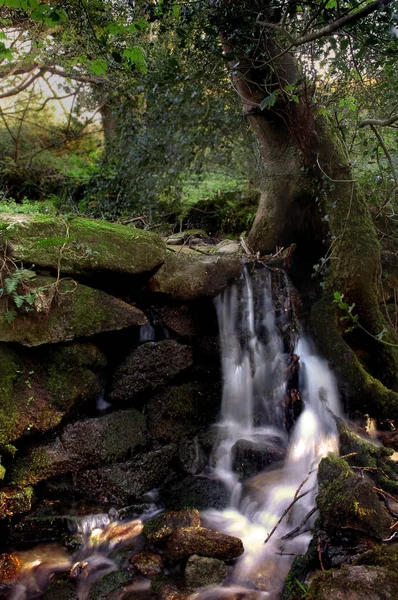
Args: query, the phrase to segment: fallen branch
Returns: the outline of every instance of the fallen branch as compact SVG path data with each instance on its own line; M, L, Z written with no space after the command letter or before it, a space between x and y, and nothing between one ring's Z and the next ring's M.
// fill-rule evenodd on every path
M284 540L293 538L300 534L301 532L302 527L306 524L309 519L318 509L315 505L309 512L300 523L299 525L288 533L280 538Z
M315 489L315 487L310 489L298 496L293 499L293 500L285 510L280 518L271 531L267 536L268 537L264 540L264 544L267 543L274 533L284 518L290 511L293 505L299 500Z

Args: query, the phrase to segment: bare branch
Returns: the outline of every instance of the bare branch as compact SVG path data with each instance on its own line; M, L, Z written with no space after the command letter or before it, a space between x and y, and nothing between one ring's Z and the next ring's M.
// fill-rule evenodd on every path
M382 127L391 125L398 121L398 114L395 114L390 117L386 119L366 119L359 123L358 128L362 128L366 126L376 126L374 127L382 126Z
M30 78L26 78L25 82L20 85L13 88L7 92L0 94L0 99L10 97L18 94L26 89L43 74L43 70L41 69L40 68L39 72L34 75Z

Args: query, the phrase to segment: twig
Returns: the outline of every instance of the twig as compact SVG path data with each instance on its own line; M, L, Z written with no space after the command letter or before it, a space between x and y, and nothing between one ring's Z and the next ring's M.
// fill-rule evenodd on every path
M322 571L325 571L324 564L323 566L321 547L321 539L322 538L318 537L317 548L319 561L321 568Z
M274 533L284 518L289 512L292 506L299 500L315 489L316 488L310 488L312 489L308 490L295 498L289 505L285 510L280 518L271 531L267 536L268 537L264 540L264 544L267 543Z
M305 524L306 524L309 519L318 509L319 508L315 506L309 512L300 523L299 525L288 533L280 538L284 540L296 537L296 535L300 533L300 531Z

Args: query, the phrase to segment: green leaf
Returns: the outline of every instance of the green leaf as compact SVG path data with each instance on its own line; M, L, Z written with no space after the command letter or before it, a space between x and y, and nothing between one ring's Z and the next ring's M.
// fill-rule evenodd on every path
M11 323L14 321L17 315L17 312L15 311L7 311L4 316L6 322L10 324Z
M144 50L138 46L134 46L127 49L125 49L122 56L130 62L134 63L137 68L144 73L148 72L147 71L147 67Z
M6 278L5 281L5 287L8 294L12 294L16 289L18 284L18 280L14 278Z
M269 109L276 104L277 96L280 91L281 90L276 90L268 96L264 98L260 105L260 110Z
M96 59L90 63L90 70L93 74L98 76L106 74L108 65L107 61L104 59Z

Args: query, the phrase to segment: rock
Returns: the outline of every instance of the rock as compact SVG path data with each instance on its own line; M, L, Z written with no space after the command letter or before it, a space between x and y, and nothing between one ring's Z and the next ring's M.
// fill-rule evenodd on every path
M308 598L316 600L365 600L395 600L398 596L398 574L381 567L373 566L352 566L350 565L334 571L328 571L314 577L310 583Z
M241 481L245 480L252 477L260 472L273 463L283 460L286 454L286 448L283 447L280 438L276 438L272 441L269 436L257 436L256 440L238 440L234 445L232 449L232 456L233 470Z
M188 246L193 245L200 245L208 243L214 243L205 231L201 229L192 229L173 234L166 239L166 245L182 245L187 244Z
M88 600L109 600L110 594L117 590L122 594L123 588L131 579L131 574L126 570L119 570L106 574L93 584L88 595Z
M195 509L187 509L179 511L166 511L159 516L149 520L145 524L143 533L147 540L151 543L161 542L171 535L176 529L187 527L200 527L200 518L199 511Z
M392 519L382 503L380 502L371 482L356 474L344 460L331 454L320 462L318 474L319 490L317 498L317 503L320 513L320 525L327 533L332 535L340 529L348 528L381 538L389 537L391 533L389 528L393 523Z
M158 575L151 579L151 588L157 600L189 600L191 597L191 591L185 589L185 580L175 575Z
M62 433L52 443L32 448L25 457L17 461L10 471L9 477L18 485L33 484L45 479L80 469L87 466L113 462L124 458L132 453L136 449L145 445L147 440L145 417L139 412L134 409L123 411L115 412L103 417L83 420L66 426Z
M235 558L241 555L244 551L242 542L239 538L221 533L201 527L188 527L175 530L172 535L168 537L165 548L165 554L169 560L174 562L196 554L196 555L227 560Z
M241 246L238 241L226 239L218 243L215 248L215 254L229 255L233 255L237 254L242 255L243 251Z
M160 496L166 507L173 510L180 510L186 507L192 507L202 511L211 508L221 510L228 507L230 493L221 481L200 477L189 476L181 481L174 483L170 483L160 490Z
M29 347L50 343L66 342L81 337L88 337L103 332L120 330L132 326L140 326L146 323L146 317L142 311L102 291L82 285L68 279L60 281L57 285L58 292L55 292L55 279L50 277L37 277L29 286L31 290L42 288L43 290L36 298L35 305L40 302L40 312L34 310L28 313L17 312L14 320L9 324L5 318L6 313L10 310L10 301L4 297L0 299L0 341L7 342L16 342ZM48 309L43 308L48 303ZM48 300L53 296L52 302Z
M159 555L149 551L144 551L130 558L130 563L145 577L150 579L157 575L161 574L164 568L163 558Z
M18 557L13 555L4 553L0 555L0 582L8 584L14 582L17 578L21 570L22 566L21 562Z
M167 339L159 342L149 342L141 345L131 353L127 357L115 370L110 387L109 396L111 400L127 401L142 393L147 393L157 389L169 382L177 375L191 366L193 361L192 347L180 344L173 340Z
M7 241L14 260L57 271L59 263L61 273L82 274L91 274L95 271L105 273L131 274L135 275L149 272L162 264L165 258L165 246L161 238L156 234L126 226L83 218L67 218L38 215L8 214L1 213L0 218L0 230L7 228Z
M146 492L167 482L173 472L172 469L177 450L175 445L170 445L143 455L139 455L130 461L96 469L89 469L78 473L75 477L77 487L82 495L88 498L108 503L113 502L124 506L130 503L141 499Z
M78 600L77 592L75 587L72 583L59 580L51 584L42 597L42 600Z
M190 301L205 296L213 297L219 294L230 282L239 277L242 271L242 266L239 258L232 257L210 256L172 253L167 255L165 263L150 280L148 284L149 291L166 294L175 300Z
M0 519L22 513L30 511L33 498L33 487L26 487L21 489L7 488L0 489Z
M148 425L151 437L162 443L175 442L182 438L195 435L203 428L214 422L218 413L221 397L220 384L188 383L177 386L171 386L161 393L152 398L147 405Z
M105 357L93 344L76 344L57 347L53 349L45 348L28 353L0 344L0 392L1 396L0 419L0 444L5 444L16 439L30 431L44 432L57 426L68 411L78 402L86 401L99 394L100 386L95 372L105 365Z
M179 457L182 469L187 473L193 475L199 474L205 469L207 462L207 457L198 440L196 436L194 439L184 439L179 442Z
M90 533L89 544L91 546L99 546L105 544L109 548L119 547L123 546L124 548L134 546L136 543L136 538L142 533L143 527L143 522L139 519L126 522L112 522L103 529L95 529Z
M185 571L185 579L188 587L196 588L211 585L217 585L223 582L227 574L227 568L224 562L215 558L210 558L194 555L188 559Z
M182 304L164 305L155 306L153 310L158 320L160 320L162 325L175 334L180 337L190 339L199 335L200 331L199 322L199 316L193 309L192 304Z

